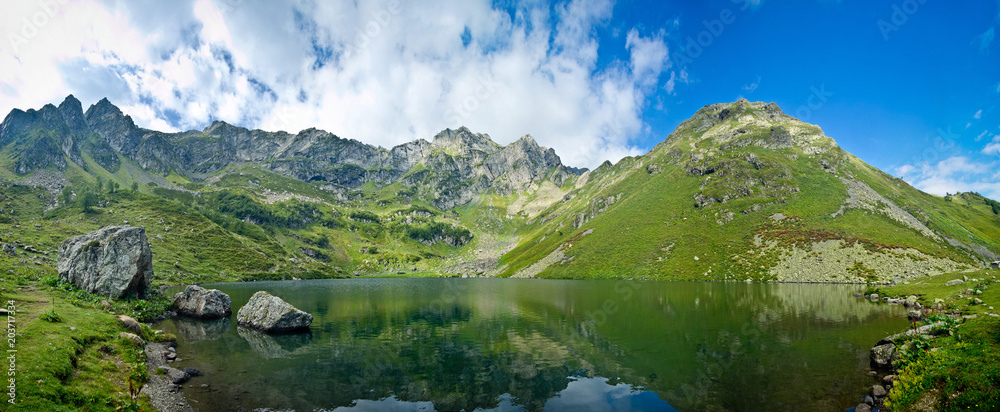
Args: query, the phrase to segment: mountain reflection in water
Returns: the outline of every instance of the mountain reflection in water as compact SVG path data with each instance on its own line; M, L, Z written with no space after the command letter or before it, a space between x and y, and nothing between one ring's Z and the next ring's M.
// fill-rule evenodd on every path
M671 282L637 282L480 279L353 279L341 280L212 284L232 297L234 314L256 290L267 290L315 316L309 334L270 335L220 322L199 326L196 320L167 320L162 327L180 336L180 367L195 367L205 373L184 387L184 393L197 410L423 410L508 411L757 410L762 409L841 410L858 403L871 379L864 374L870 344L907 324L901 310L852 298L858 287L839 285L738 284Z

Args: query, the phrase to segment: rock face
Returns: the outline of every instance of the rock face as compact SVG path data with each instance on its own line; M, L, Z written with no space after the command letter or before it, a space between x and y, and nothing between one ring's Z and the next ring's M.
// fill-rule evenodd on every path
M208 290L195 285L188 285L185 290L174 295L173 300L173 304L177 311L181 315L206 319L211 319L225 317L231 315L231 300L229 296L218 290L214 289Z
M61 280L70 282L83 289L95 294L112 298L120 298L126 296L144 296L153 278L152 255L144 228L124 226L113 226L65 240L59 247L57 269Z
M289 332L307 329L312 321L312 315L297 309L283 300L264 291L258 291L251 298L248 303L238 311L237 320L240 325L254 328L269 333Z

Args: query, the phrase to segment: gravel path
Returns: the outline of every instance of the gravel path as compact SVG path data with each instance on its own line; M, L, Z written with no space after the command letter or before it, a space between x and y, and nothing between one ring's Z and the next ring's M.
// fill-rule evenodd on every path
M179 392L171 392L170 388L172 384L164 375L157 374L156 370L159 366L166 365L165 353L167 352L168 344L151 342L146 344L145 349L147 360L147 368L149 379L145 386L142 389L142 393L148 395L153 406L160 412L194 412L185 397Z

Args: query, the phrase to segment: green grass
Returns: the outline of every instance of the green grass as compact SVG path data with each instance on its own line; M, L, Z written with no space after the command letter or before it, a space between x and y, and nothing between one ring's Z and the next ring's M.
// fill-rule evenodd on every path
M929 278L922 282L878 288L871 291L887 296L900 296L917 295L925 305L932 305L936 299L944 300L948 311L977 316L956 327L951 335L938 338L904 355L908 361L897 377L887 403L891 411L909 411L926 410L929 405L939 411L1000 410L1000 318L989 316L984 313L997 313L988 306L1000 306L1000 284L996 283L997 269L963 273L950 273ZM973 296L985 302L981 305L971 305L969 297L957 298L965 289L979 289L984 293ZM963 276L978 279L980 281L946 287L946 282Z
M0 298L6 307L11 300L16 310L16 388L17 410L58 411L81 411L154 410L146 399L133 400L129 394L129 380L136 387L145 380L145 357L140 346L117 336L124 329L111 313L79 304L60 291L39 289L29 284L4 293ZM10 286L18 282L13 276L7 276L4 284ZM44 320L55 315L60 321Z

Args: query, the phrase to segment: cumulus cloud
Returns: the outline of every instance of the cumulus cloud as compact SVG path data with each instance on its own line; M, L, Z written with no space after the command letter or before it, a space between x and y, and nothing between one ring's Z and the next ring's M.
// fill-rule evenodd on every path
M922 191L939 195L958 192L975 191L994 199L1000 199L1000 185L994 172L998 162L985 163L976 161L964 156L954 156L935 163L925 162L897 167L895 171L896 175ZM1000 150L1000 142L998 142L998 150Z
M635 27L613 44L599 44L596 30L612 17L613 3L609 0L574 0L553 6L531 2L503 7L486 0L460 2L397 0L362 2L265 2L206 0L146 3L85 0L62 3L53 0L57 10L48 10L34 2L17 2L7 7L0 21L23 40L0 43L0 110L36 108L73 93L87 105L106 96L144 127L168 131L200 128L217 119L248 127L294 132L316 126L344 137L389 147L419 138L429 139L441 129L465 125L506 144L525 134L556 150L568 165L591 167L641 152L631 141L649 128L641 119L648 98L661 87L670 93L677 82L687 82L686 72L673 72L663 32L644 33ZM622 50L628 61L598 62L598 47ZM45 23L22 29L23 21Z
M994 136L991 142L989 143L982 149L982 153L988 155L1000 155L1000 136Z

